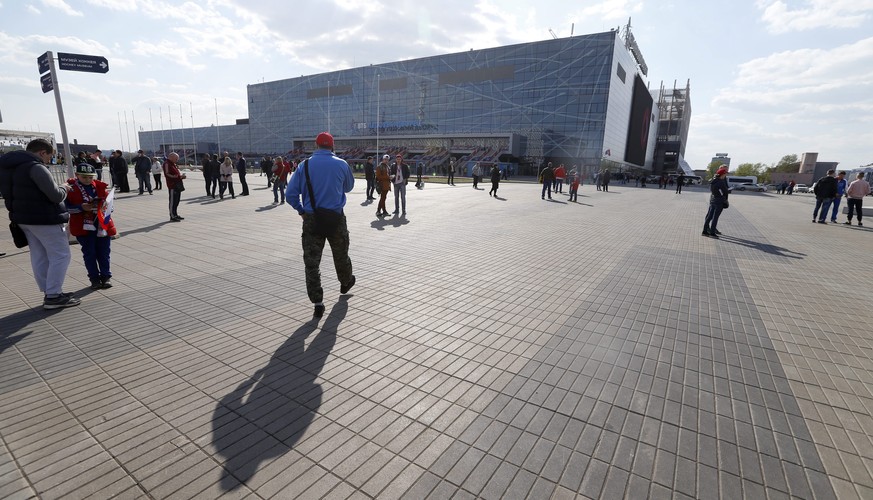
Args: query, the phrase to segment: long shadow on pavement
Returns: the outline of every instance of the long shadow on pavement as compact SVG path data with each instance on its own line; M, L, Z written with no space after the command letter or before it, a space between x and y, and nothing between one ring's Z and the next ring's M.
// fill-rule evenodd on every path
M267 365L256 372L218 403L213 415L213 445L224 461L224 472L221 479L222 490L228 491L236 489L255 475L261 463L283 455L291 450L308 428L321 405L323 391L317 379L336 341L337 328L347 314L349 297L343 296L332 309L314 339L306 346L306 338L318 329L318 319L313 319L299 326L274 354Z
M807 255L805 254L792 251L785 248L769 244L743 239L728 235L721 235L719 240L759 250L773 255L795 259L801 259Z

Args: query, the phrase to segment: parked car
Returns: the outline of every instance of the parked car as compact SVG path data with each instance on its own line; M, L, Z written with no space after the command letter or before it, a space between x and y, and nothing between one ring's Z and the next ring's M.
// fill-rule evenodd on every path
M764 192L767 190L766 186L760 184L750 183L744 183L735 187L736 190L741 191L749 191Z
M794 192L804 193L808 193L812 191L811 190L810 187L804 184L796 184L794 188Z

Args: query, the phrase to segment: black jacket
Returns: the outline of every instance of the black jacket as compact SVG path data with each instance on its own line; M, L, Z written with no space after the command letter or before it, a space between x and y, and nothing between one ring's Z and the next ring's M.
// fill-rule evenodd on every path
M0 189L11 221L19 224L46 225L62 224L69 221L69 214L64 204L65 194L52 180L47 168L34 153L18 150L9 153L0 157ZM47 184L42 189L33 179L34 174L45 179ZM50 190L49 183L53 186L54 192Z
M110 159L110 166L111 170L117 174L126 175L128 172L128 163L121 154Z
M374 163L367 161L364 166L365 178L369 180L371 179L375 179L375 168L373 164Z
M821 198L833 198L837 196L838 189L836 177L824 176L817 181L814 188L815 196Z
M151 160L148 156L142 155L144 156L138 156L133 159L134 165L134 170L137 175L148 175L151 171Z
M729 191L729 186L727 180L723 178L719 179L717 178L712 181L710 187L712 196L711 197L711 201L726 201L728 197Z
M408 182L410 176L410 172L409 168L407 164L403 163L401 166L401 171L405 186ZM397 170L397 163L393 163L390 168L390 175L392 176L392 184L394 184L394 180L393 178L396 174Z

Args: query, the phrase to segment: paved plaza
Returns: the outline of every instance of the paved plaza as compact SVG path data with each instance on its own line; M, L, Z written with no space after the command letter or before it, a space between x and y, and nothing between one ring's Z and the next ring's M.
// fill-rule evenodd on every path
M299 218L289 206L274 206L264 177L248 176L253 195L220 201L205 198L201 180L189 178L179 210L184 222L169 223L166 192L120 195L114 215L121 237L112 242L113 289L91 292L77 245L65 287L83 300L79 307L45 312L31 272L28 252L15 249L5 228L0 239L0 330L0 498L410 498L770 498L873 498L873 274L873 220L865 227L811 224L812 196L736 193L721 220L721 240L700 237L709 192L699 186L682 193L613 183L608 194L583 185L577 205L559 194L543 202L538 184L502 183L497 200L469 185L409 187L407 218L375 218L376 204L364 203L364 182L359 179L346 207L356 284L350 295L340 296L329 249L321 262L327 313L317 322L305 292Z

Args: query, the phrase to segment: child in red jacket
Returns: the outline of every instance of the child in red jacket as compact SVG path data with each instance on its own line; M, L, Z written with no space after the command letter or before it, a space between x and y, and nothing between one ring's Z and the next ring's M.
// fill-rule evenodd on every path
M76 178L67 181L72 186L65 201L66 206L70 214L69 229L71 234L76 237L81 247L85 265L93 290L112 287L110 265L110 238L116 234L116 229L109 213L104 213L108 196L107 184L96 179L94 167L88 164L80 164L76 169Z
M569 201L578 202L578 190L580 186L581 182L581 176L574 170L570 172L570 179L571 181L569 193Z

